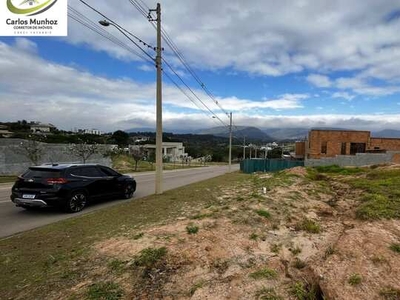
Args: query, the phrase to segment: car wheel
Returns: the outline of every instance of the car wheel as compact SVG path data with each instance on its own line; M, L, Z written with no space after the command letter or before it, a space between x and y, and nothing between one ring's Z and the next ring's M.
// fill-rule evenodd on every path
M126 184L124 188L124 193L123 195L125 199L129 199L132 198L132 197L134 193L134 189L132 184Z
M65 208L66 211L72 213L80 212L85 206L87 202L87 198L86 194L82 191L78 191L71 194L66 203Z

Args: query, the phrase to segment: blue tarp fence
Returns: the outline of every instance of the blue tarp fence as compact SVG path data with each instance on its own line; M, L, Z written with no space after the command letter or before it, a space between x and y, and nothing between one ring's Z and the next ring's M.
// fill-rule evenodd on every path
M273 172L282 170L298 166L304 166L304 161L293 160L277 159L247 159L240 162L240 170L245 173L264 172Z

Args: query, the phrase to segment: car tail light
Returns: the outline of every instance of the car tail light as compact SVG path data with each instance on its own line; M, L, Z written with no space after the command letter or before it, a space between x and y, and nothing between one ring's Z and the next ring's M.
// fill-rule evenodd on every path
M64 178L60 177L61 178L50 178L46 179L46 182L49 184L64 184L68 182L68 180Z

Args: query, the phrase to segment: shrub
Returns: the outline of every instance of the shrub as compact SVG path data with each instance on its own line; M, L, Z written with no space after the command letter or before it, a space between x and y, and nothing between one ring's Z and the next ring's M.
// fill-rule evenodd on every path
M144 249L136 256L134 260L134 264L138 266L142 266L150 268L152 267L167 254L167 250L164 246L160 248L148 248Z
M266 211L267 210L259 209L261 210L256 210L256 212L258 215L263 217L269 219L271 216L270 212Z
M321 229L320 225L314 221L306 218L301 222L296 225L296 230L303 230L307 232L317 234L315 233L320 233Z
M349 284L355 286L353 285L357 285L360 284L362 280L362 276L360 274L354 273L356 274L353 274L349 277L348 282Z
M277 273L275 270L267 268L264 268L250 274L249 276L254 279L272 279L276 278L278 274Z
M400 253L400 244L398 243L392 243L389 248L393 251L397 253Z
M198 226L191 224L187 226L186 229L187 233L190 234L196 234L198 232L199 228Z
M302 269L306 267L306 263L303 261L297 258L296 258L293 263L293 267L294 267L298 269Z

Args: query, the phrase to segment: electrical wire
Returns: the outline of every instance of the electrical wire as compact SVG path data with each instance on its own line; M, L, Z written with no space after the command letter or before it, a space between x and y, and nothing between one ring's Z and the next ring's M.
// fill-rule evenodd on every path
M126 50L135 54L147 62L154 64L154 59L135 42L127 36L128 34L149 48L156 49L151 46L121 26L99 11L82 0L79 1L100 15L111 23L124 35L140 49L150 60L142 55L133 50L133 49L121 41L113 35L109 33L75 9L69 6L69 15L72 19L100 35ZM164 62L168 67L178 78L194 96L211 114L212 119L217 118L225 128L230 126L226 124L196 95L196 94L185 82L168 62L163 58ZM170 81L193 103L208 117L209 117L202 107L178 84L163 70L163 72ZM147 17L144 9L141 4L134 0L129 0L139 11L143 15ZM142 1L141 1L144 5L146 4Z
M227 116L229 115L222 107L211 93L205 86L201 80L186 61L182 54L172 40L164 28L161 28L161 31L163 39L172 50L177 57L189 72L206 92L208 96L210 96L214 101ZM209 111L225 126L228 126L203 102L183 80L172 67L164 58L163 60L167 65L179 79L195 96L206 108ZM129 0L132 5L142 14L147 9L150 13L145 17L149 19L155 19L151 15L151 11L147 5L141 0ZM157 27L152 23L151 23L154 28Z
M123 29L122 28L118 23L117 23L87 3L83 0L80 0L80 2L103 17L116 27L121 33L126 34L123 32L127 30ZM129 39L147 56L152 60L154 60L150 55L133 40L126 36ZM148 44L143 42L143 40L142 40L136 36L130 33L131 37L132 36L142 43L143 43L147 46L149 46Z
M147 62L151 62L154 66L154 62L151 61L142 55L113 35L99 26L95 23L79 12L72 7L68 5L68 16L72 19L77 22L94 32L105 38L111 42L119 46L129 52L133 54L134 54L142 59Z
M194 99L183 90L179 84L177 84L167 72L163 71L163 73L178 89L193 103L203 112L205 116L210 117L202 108ZM219 124L215 119L211 117L212 121L213 120L218 126Z

